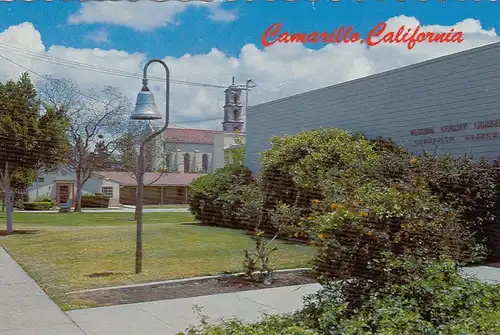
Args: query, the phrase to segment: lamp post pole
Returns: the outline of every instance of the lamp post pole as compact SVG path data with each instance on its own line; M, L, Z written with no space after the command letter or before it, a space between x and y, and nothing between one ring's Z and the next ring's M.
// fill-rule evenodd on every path
M145 159L145 148L148 142L164 132L167 128L169 124L169 98L170 71L166 63L159 59L152 59L147 62L144 67L142 83L143 85L142 89L138 96L135 112L130 119L139 120L151 120L161 118L156 108L152 94L149 91L147 73L148 66L152 63L156 62L161 64L165 68L166 74L166 109L164 126L160 129L147 136L141 141L139 150L138 165L136 199L136 207L135 211L136 223L136 250L135 271L136 275L142 272L143 249L142 247L143 231L143 213L144 191ZM151 99L146 107L149 108L146 112L152 115L144 115L144 106L140 105L140 94L148 94L147 98Z

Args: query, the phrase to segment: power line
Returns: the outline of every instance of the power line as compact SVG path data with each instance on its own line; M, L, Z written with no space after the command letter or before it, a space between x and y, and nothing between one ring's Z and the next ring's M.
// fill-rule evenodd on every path
M35 74L35 75L47 80L50 80L51 78L47 76L40 74L16 62L0 54L0 58L1 58L18 66L31 73ZM71 89L73 92L78 94L82 96L97 102L101 102L101 101L95 98L85 94L79 91L72 89Z
M30 59L52 64L54 65L100 73L117 76L125 77L133 79L142 79L142 74L103 67L79 62L71 61L60 58L26 50L21 48L0 42L0 51L6 52ZM170 79L170 82L175 84L210 88L225 89L225 86L176 79ZM154 76L149 76L148 79L154 81L165 82L165 78Z
M0 53L0 58L1 58L23 69L28 72L33 74L43 79L48 80L54 80L54 79L30 69L27 67L1 54ZM199 123L203 122L219 120L224 119L222 118L208 118L206 119L191 120L185 121L175 121L173 122L185 123L183 124L192 123ZM72 89L73 92L78 94L84 97L92 100L97 102L101 102L101 101L91 96L85 94L77 90Z
M8 52L15 55L56 65L65 67L94 72L117 76L125 77L133 79L142 79L142 74L124 71L72 61L67 60L60 58L26 50L15 46L0 42L0 51ZM183 80L169 79L172 83L184 85L193 86L212 88L227 88L226 86L209 84ZM0 54L0 57L46 80L52 80L46 75L40 74ZM188 120L181 123L195 123L219 120L223 120L223 117L218 117L216 118L212 118L193 120ZM99 102L100 101L79 91L73 91L78 94L89 99ZM154 81L164 82L165 78L150 76L147 79ZM238 85L236 89L244 90L246 89L245 85ZM244 112L241 116L245 116ZM250 89L255 87L249 87Z
M80 62L72 61L24 49L8 44L0 42L0 50L18 56L59 66L99 73L135 79L142 79L142 74L103 67ZM174 79L170 79L170 82L174 84L209 88L224 89L229 87L218 84L211 84L192 81ZM256 92L261 93L267 93L278 89L286 84L293 82L296 78L295 77L290 80L286 81L271 89L261 90L257 89ZM156 76L149 76L148 80L165 83L165 78ZM241 89L245 89L245 85L236 85ZM255 88L253 85L251 89Z

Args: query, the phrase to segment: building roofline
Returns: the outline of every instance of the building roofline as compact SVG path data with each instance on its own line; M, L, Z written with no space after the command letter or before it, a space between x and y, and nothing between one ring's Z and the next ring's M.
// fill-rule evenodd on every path
M122 185L122 183L121 182L107 177L102 175L98 172L94 171L96 172L92 172L92 175L99 178L106 180L112 181L120 185ZM122 172L124 171L120 171L118 172ZM115 172L117 171L112 171ZM103 172L102 170L101 172Z
M466 55L485 51L486 50L494 48L500 48L500 42L493 42L485 45L438 57L424 61L377 73L352 80L346 81L332 85L308 91L282 98L266 102L256 105L248 106L249 110L283 102L294 98L298 98L302 96L330 90L334 88L337 88L354 84L364 81L386 76L391 75L397 72L402 72L413 69L448 60Z

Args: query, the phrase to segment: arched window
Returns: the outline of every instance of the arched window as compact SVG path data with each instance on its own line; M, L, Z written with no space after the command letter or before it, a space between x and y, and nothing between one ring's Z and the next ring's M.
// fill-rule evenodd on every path
M185 153L184 156L184 172L186 173L190 171L190 157L189 153Z
M208 170L208 154L203 154L202 157L202 168L203 172L207 172Z
M234 110L233 115L233 119L236 120L238 119L238 110Z
M238 103L238 95L236 94L234 94L234 103Z

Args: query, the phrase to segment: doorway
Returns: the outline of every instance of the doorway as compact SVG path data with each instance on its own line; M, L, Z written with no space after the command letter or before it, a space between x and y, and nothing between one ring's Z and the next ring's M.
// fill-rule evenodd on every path
M56 198L57 204L61 204L66 203L69 199L73 199L73 185L71 184L58 184L60 183L56 184Z

